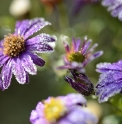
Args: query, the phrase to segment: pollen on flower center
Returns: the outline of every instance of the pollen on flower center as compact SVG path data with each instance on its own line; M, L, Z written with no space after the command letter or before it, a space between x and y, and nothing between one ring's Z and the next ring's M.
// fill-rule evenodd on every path
M51 99L50 97L50 101L46 102L48 101L44 102L44 110L45 118L50 122L54 122L62 116L63 116L66 111L66 107L65 106L61 100L57 98L57 99L52 97Z
M11 57L15 57L15 56L19 55L20 52L24 51L25 47L24 48L25 43L24 38L19 35L17 36L11 34L9 35L4 38L3 47L3 51L4 55L7 55Z
M85 58L80 52L73 52L75 53L70 53L68 56L69 61L72 62L83 62Z

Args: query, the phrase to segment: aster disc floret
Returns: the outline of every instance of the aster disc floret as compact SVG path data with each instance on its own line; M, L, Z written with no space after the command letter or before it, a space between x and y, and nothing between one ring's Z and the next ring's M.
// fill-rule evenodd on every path
M77 91L82 94L86 96L88 96L92 94L94 90L94 86L86 75L87 74L81 73L79 73L74 70L71 70L72 77L66 76L65 79L71 86L72 87Z
M108 7L108 11L110 11L112 16L114 17L118 17L120 21L121 19L122 21L122 0L102 0L102 5Z
M84 110L84 106L86 106L86 99L80 94L73 94L73 93L65 96L51 97L50 97L42 102L39 102L37 105L35 110L32 110L30 117L30 122L33 124L90 124L96 124L97 122L97 118L92 113L85 109Z
M12 34L10 34L6 36L5 37L0 43L0 67L2 67L1 73L0 76L0 88L3 90L7 89L10 85L12 76L13 73L20 84L24 84L28 82L29 82L29 80L28 73L34 75L37 73L37 69L35 65L42 66L44 66L45 62L42 58L37 55L36 53L43 53L52 52L53 50L53 48L47 43L53 42L56 40L51 36L48 34L42 33L38 35L32 35L35 33L40 30L47 25L50 25L50 23L46 21L42 18L34 18L36 19L19 21L16 23L15 32Z
M64 42L64 46L66 51L66 55L64 57L64 66L60 66L59 69L75 69L79 71L80 72L84 71L83 70L83 67L87 65L90 62L96 58L97 58L103 54L103 51L98 51L94 53L91 53L95 50L94 49L99 45L95 44L89 49L90 46L92 41L91 39L89 40L88 41L86 35L82 44L81 46L81 41L82 40L78 39L77 40L73 38L71 46L71 49L69 46L66 42Z
M121 93L122 89L122 60L119 61L111 64L112 63L101 63L97 65L97 72L101 73L100 76L99 80L96 86L96 94L99 98L99 102L103 102L108 101L108 99L116 94Z

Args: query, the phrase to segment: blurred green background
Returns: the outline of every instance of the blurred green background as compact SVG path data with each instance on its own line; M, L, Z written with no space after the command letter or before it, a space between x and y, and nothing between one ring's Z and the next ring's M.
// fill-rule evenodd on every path
M38 73L35 77L30 75L30 84L21 85L16 81L14 76L13 76L11 84L9 88L4 91L0 91L0 124L30 124L29 119L30 114L33 108L34 109L38 102L50 96L66 95L68 93L77 92L69 86L69 84L64 81L64 77L67 72L61 70L57 70L56 67L63 64L61 57L65 52L63 45L63 41L67 40L70 44L72 37L81 38L82 40L85 35L94 41L92 42L100 44L96 50L103 50L104 52L103 56L95 60L89 64L86 68L86 72L88 76L95 85L98 80L99 74L95 72L96 64L100 62L116 62L122 58L122 27L121 29L122 23L117 18L113 18L110 14L105 7L102 7L100 2L93 4L87 3L89 4L82 5L78 13L74 14L73 12L75 8L75 0L60 0L60 2L56 2L59 0L54 0L53 4L49 4L49 0L45 0L48 2L44 2L44 0L15 0L16 2L13 3L13 0L0 0L0 39L3 39L5 35L14 31L14 26L17 20L28 19L38 17L42 17L52 23L52 26L47 26L38 33L44 32L52 35L57 37L56 47L54 52L50 54L39 54L46 61L46 65L43 67L38 67ZM92 104L88 104L88 108L91 105L93 110L99 117L99 123L104 124L122 124L122 100L120 94L112 98L109 103L98 104L96 96L87 97L88 103L92 103ZM25 1L25 8L21 4L17 4L17 1ZM121 108L121 111L116 110Z

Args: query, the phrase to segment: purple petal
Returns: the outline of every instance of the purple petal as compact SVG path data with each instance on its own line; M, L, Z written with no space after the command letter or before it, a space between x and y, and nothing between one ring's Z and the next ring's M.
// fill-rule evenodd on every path
M27 72L25 70L26 74L26 83L29 83L29 76Z
M96 86L96 95L99 96L99 102L104 102L108 100L109 98L118 93L120 93L120 92L122 88L122 72L116 71L110 71L106 72L100 75L100 78L98 84Z
M37 55L33 53L29 52L28 53L33 61L33 63L39 66L44 66L45 65L45 61Z
M37 52L38 53L42 53L53 52L53 48L47 44L44 43L40 43L35 45L29 46L27 46L27 50L30 51Z
M0 47L1 49L0 50L3 49L3 45L4 39L0 41ZM1 50L1 52L2 52L2 51Z
M70 52L70 48L67 42L63 42L64 47L67 53Z
M103 6L110 6L114 4L112 3L116 0L104 0L102 3Z
M25 71L24 67L23 67L19 57L18 57L14 59L13 60L13 72L15 76L17 81L21 84L23 84L27 83L28 79L27 78L27 73Z
M65 118L66 119L63 119L59 120L58 124L71 124L73 123L69 120ZM82 124L83 124L83 123L82 122Z
M37 18L30 20L18 21L16 24L15 31L16 33L22 35L20 36L24 36L25 33L34 25L39 22L43 22L45 20L42 18Z
M103 51L98 51L94 53L93 56L95 58L96 58L100 57L103 53Z
M75 52L79 51L80 46L81 44L81 40L79 39L77 39L75 46Z
M4 65L2 69L1 75L2 79L3 88L6 89L10 86L12 75L12 63L11 59L5 64Z
M43 28L48 25L50 25L52 24L48 22L43 20L39 21L41 20L37 20L37 22L32 25L25 33L25 37L24 35L25 40L30 36L32 35ZM32 19L32 21L33 21L33 20Z
M0 88L3 92L5 90L3 86L2 77L0 74Z
M122 71L122 60L119 61L115 63L110 64L112 63L105 63L107 62L97 64L97 68L96 71L101 73L106 72L111 70L118 71Z
M75 38L72 38L72 45L71 45L74 49L76 45L76 41Z
M54 42L55 40L53 37L47 34L42 33L42 34L36 36L26 41L26 45L33 45L37 44L41 42L43 43L44 42L45 43L50 42Z
M29 55L24 53L24 54L21 55L20 60L22 65L26 71L30 74L35 75L37 73L37 69L30 56Z
M117 61L119 62L112 63L115 64L122 68L122 60Z
M65 124L64 123L66 119L66 123L67 121L67 120L72 124L86 124L90 122L90 124L97 124L98 120L96 116L95 116L90 112L89 111L77 106L73 106L75 107L71 107L68 114L63 118L62 118L60 122L59 120L59 124ZM63 120L63 123L62 122Z
M32 110L30 117L30 121L34 124L49 124L45 118L44 117L44 112L43 114L44 108L44 104L43 106L42 102L39 102L36 107L36 110Z
M117 17L122 10L122 2L119 6L118 4L118 8L117 6L111 13L113 17Z
M2 55L4 54L0 52L0 67L4 65L10 58L8 56Z
M57 69L68 69L69 67L69 65L64 66L66 65L57 67Z
M122 22L122 4L121 0L103 0L102 4L103 6L107 6L109 8L107 10L111 12L111 14L113 17L117 17L118 15L119 20L121 20Z
M90 46L92 41L93 40L90 40L86 42L86 45L85 43L83 48L82 46L82 53L84 56Z
M39 116L36 110L32 110L30 117L30 121L34 123L34 121L36 121L39 117Z
M96 87L97 88L103 87L114 82L116 85L116 82L120 81L121 79L122 81L122 72L116 71L110 71L106 72L100 75L100 77L98 83Z
M23 20L25 21L20 21L16 23L16 27L15 31L16 33L22 35L20 36L24 36L25 31L28 29L29 25L29 20Z
M72 47L73 47L75 52L78 52L79 50L80 45L81 43L80 39L75 40L73 37L72 42Z
M15 25L15 31L16 33L16 29L17 31L20 26L22 22L23 21L17 21Z
M112 85L111 87L109 84L107 88L104 88L104 90L99 96L99 103L103 102L108 101L109 97L111 97L119 93L120 93L120 92L122 88L122 80L120 84L120 81L118 85L116 83L116 86ZM108 87L109 87L109 88L108 89Z
M94 54L91 54L90 56L88 55L88 57L86 57L85 61L83 62L83 65L85 66L86 65L90 62L96 58L100 57L103 54L103 51L97 51L97 52L95 52ZM86 56L87 56L87 55Z
M88 51L90 53L94 51L94 49L99 45L97 43L93 45Z
M67 95L63 98L64 100L66 105L69 107L73 105L85 105L86 106L87 101L83 95L76 93L78 94L71 93L73 94L69 94Z

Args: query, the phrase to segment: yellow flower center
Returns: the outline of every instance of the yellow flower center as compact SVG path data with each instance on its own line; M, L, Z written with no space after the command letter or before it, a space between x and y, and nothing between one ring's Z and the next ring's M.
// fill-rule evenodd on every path
M19 55L20 52L24 51L25 47L24 48L25 43L24 38L19 35L17 36L10 34L10 35L5 37L4 39L3 46L3 51L4 55L7 55L11 57L15 57L15 56Z
M74 53L69 53L68 56L68 60L71 62L79 62L77 63L82 62L83 62L85 58L80 52L72 52Z
M65 114L66 110L66 108L63 102L58 98L52 98L54 97L50 98L50 101L46 102L48 101L44 101L44 113L45 117L48 121L54 123L52 122L56 122L57 118L58 119Z

